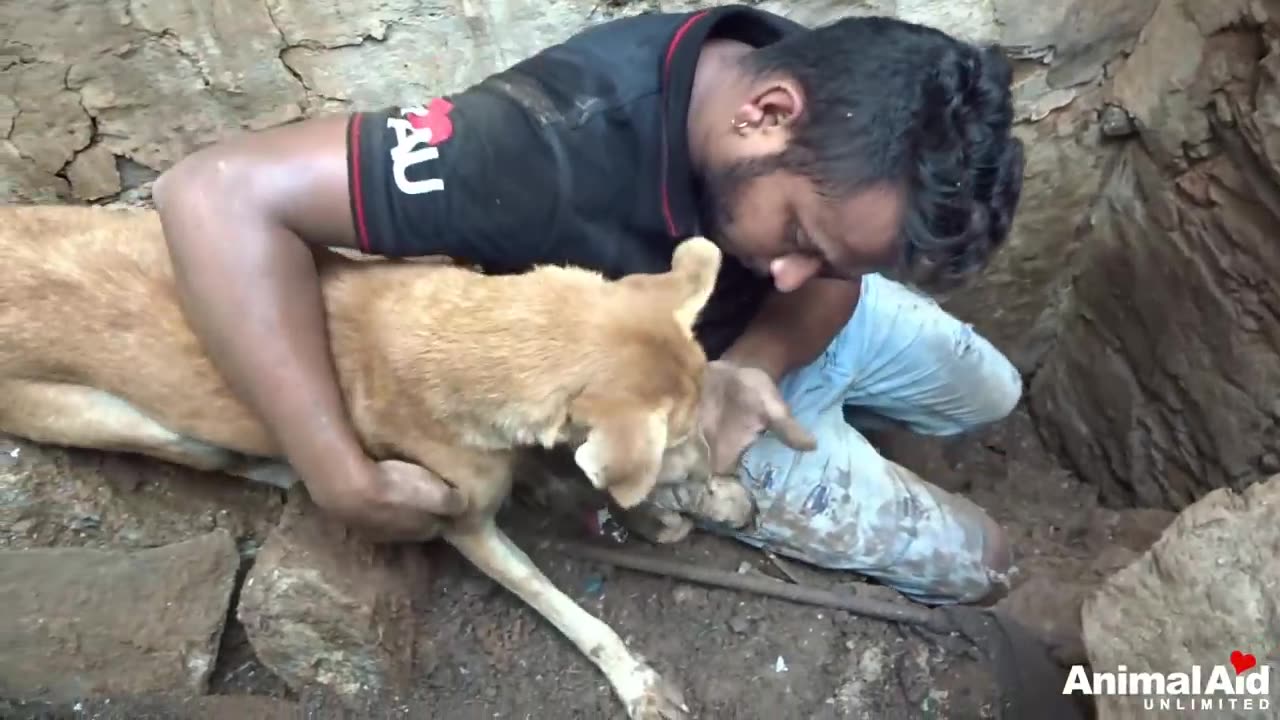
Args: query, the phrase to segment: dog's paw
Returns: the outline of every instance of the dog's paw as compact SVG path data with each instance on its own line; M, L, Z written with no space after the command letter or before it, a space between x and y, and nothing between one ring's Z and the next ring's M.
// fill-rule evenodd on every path
M736 529L744 528L754 519L757 509L751 491L734 477L714 476L708 480L704 494L697 498L696 507L688 509L691 513L700 518Z
M658 530L650 535L649 539L656 544L669 544L678 542L686 538L694 527L694 522L686 517L678 514L674 514L667 518Z
M648 665L642 665L636 672L637 678L643 684L642 692L627 704L628 717L632 720L688 720L690 714L682 692L678 687L664 678Z
M678 512L668 510L646 503L631 509L619 511L615 514L619 521L630 531L654 544L668 544L681 541L693 530L694 522Z

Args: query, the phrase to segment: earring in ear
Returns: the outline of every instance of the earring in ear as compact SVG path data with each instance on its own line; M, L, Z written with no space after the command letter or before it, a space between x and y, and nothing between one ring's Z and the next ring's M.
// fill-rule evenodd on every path
M735 118L731 120L731 126L741 134L750 124L748 120Z

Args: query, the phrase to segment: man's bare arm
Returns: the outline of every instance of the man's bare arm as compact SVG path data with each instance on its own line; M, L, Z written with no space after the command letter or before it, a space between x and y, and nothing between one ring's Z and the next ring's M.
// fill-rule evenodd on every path
M765 371L777 382L786 374L811 362L821 354L852 316L860 296L860 282L815 278L791 293L774 293L767 298L758 314L735 343L724 353L723 359L734 364L758 368Z
M391 536L408 538L430 525L431 514L449 514L460 509L460 498L443 483L409 465L377 466L367 458L352 426L339 387L329 349L324 312L312 246L355 246L356 237L349 203L345 135L345 116L310 120L231 138L189 155L160 177L153 191L173 261L184 312L215 363L237 393L267 424L318 504L366 527L382 525Z

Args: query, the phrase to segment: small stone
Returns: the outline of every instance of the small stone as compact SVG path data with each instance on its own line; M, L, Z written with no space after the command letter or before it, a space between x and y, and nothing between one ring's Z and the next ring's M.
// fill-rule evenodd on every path
M688 584L682 583L676 586L672 591L672 596L675 602L679 604L684 604L694 599L697 595L696 588Z
M1224 126L1231 127L1235 124L1234 116L1230 100L1224 92L1218 91L1213 94L1215 118Z
M1187 146L1186 151L1187 158L1194 160L1203 160L1211 157L1214 153L1214 144L1210 139L1206 141Z
M1263 454L1259 461L1259 469L1265 473L1272 474L1280 472L1280 455L1273 451L1268 451Z
M1136 128L1129 113L1117 105L1107 104L1101 112L1101 129L1104 136L1115 138L1127 137L1136 133Z
M83 200L99 200L121 191L121 180L116 168L115 156L102 145L93 145L77 154L68 167L67 175L72 191L76 198Z
M87 513L74 516L70 519L68 524L71 529L80 532L92 532L101 528L101 517L93 513Z

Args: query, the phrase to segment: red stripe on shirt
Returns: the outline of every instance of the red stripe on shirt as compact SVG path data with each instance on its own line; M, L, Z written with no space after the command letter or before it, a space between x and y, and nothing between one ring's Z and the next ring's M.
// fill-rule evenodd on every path
M678 232L672 216L666 181L668 168L668 158L667 131L664 111L662 149L662 162L661 195L664 215L670 235L675 236ZM664 84L669 79L670 66L676 50L682 38L692 26L696 22L706 15L708 11L704 10L689 18L675 33L669 45L664 62Z
M351 159L352 185L354 198L355 216L358 243L362 252L369 253L370 247L365 216L365 206L362 187L362 175L360 163L360 155L361 147L359 130L362 119L362 114L356 114L350 124L350 130L349 143L351 147Z

